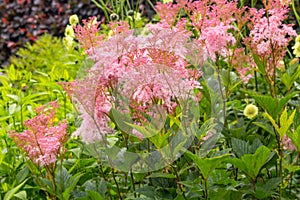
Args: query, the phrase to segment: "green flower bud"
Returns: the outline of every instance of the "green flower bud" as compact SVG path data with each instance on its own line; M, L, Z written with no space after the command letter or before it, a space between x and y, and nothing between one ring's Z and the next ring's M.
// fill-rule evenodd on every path
M254 104L249 104L249 106L248 104L244 110L244 114L247 118L251 119L255 117L258 113L258 109L257 106L253 105Z
M67 36L63 38L63 42L65 46L67 49L71 49L73 46L73 39L74 41L73 37Z
M68 37L66 36L73 37L74 39L75 35L72 25L71 27L71 25L67 25L66 29L65 30L65 36Z
M79 23L79 19L77 15L75 14L69 17L69 22L71 26L73 26Z

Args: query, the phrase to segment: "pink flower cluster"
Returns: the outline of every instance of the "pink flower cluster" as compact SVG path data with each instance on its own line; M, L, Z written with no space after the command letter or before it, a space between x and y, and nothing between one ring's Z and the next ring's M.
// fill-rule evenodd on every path
M228 46L234 45L236 41L232 34L228 31L235 28L230 24L235 21L234 16L238 9L237 1L217 0L212 1L208 0L194 1L182 0L178 0L177 4L167 3L169 4L164 4L158 3L155 8L162 20L158 25L165 27L174 27L175 29L179 28L180 29L186 25L191 26L196 30L197 30L200 36L199 41L203 48L206 52L207 57L215 61L217 56L228 56ZM187 14L189 19L189 23L185 19L177 20L178 15L180 10L184 10ZM179 21L175 24L176 20Z
M47 166L52 164L56 162L59 155L62 149L63 144L67 141L67 134L66 130L67 126L66 122L63 122L58 125L55 125L55 114L56 110L59 106L56 101L48 103L52 107L46 108L44 105L36 109L38 115L31 119L29 119L24 122L24 126L28 129L20 133L13 131L10 133L10 137L13 139L17 146L25 152L33 162L40 166Z
M287 47L293 36L297 35L291 24L287 25L283 23L287 17L288 11L288 7L279 0L275 0L273 1L268 1L268 3L264 2L266 8L258 10L256 9L251 9L249 15L250 24L249 22L250 33L249 37L244 40L246 45L250 47L253 53L259 56L263 63L264 61L267 65L266 67L269 72L274 67L272 66L278 67L280 66L280 62L283 58L286 52Z
M206 58L214 61L218 58L229 59L226 61L231 61L239 57L247 56L248 63L243 66L234 66L242 79L246 84L251 77L251 73L255 64L250 54L245 51L235 51L236 47L242 49L241 45L235 40L241 36L246 23L250 31L250 36L244 39L244 44L255 54L261 58L262 62L266 63L266 68L269 73L272 73L272 66L278 66L286 52L287 46L289 42L296 34L291 25L287 25L282 22L287 18L288 10L288 6L291 0L275 0L271 1L263 0L264 8L259 9L245 7L239 8L237 0L230 1L228 0L201 0L197 1L183 0L177 0L175 4L171 3L165 4L157 4L155 8L162 20L156 26L178 29L178 27L187 29L194 32L199 32L198 41L202 46L206 54ZM178 19L182 13L186 13L187 17Z
M97 47L89 57L94 60L95 64L89 71L84 80L77 80L66 88L73 97L83 120L81 125L74 135L81 135L84 142L89 143L103 140L104 135L114 132L110 125L109 111L113 107L124 112L129 112L133 120L137 124L142 125L149 123L147 116L155 116L156 114L152 107L160 104L167 113L172 113L178 105L178 101L187 99L195 95L193 90L199 87L198 79L202 72L198 69L189 69L189 63L185 59L192 50L188 47L198 48L198 60L193 60L194 64L201 61L202 52L200 47L188 43L189 37L181 32L161 28L149 27L149 34L145 36L141 35L135 36L131 30L117 33L106 41L103 41L101 46ZM134 129L131 134L135 135L142 140L143 136Z
M100 44L103 38L103 36L101 35L99 35L100 27L99 29L100 22L98 22L96 17L91 17L87 20L83 20L83 26L79 25L75 26L75 35L77 39L81 45L82 48L85 49L87 54L91 54L95 48Z
M283 136L282 141L283 149L287 150L292 151L296 150L296 148L291 139L286 135L284 135L284 138Z

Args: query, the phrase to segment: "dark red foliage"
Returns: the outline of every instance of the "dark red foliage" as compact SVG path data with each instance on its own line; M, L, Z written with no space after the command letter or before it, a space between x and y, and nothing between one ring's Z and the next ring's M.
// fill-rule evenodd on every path
M57 36L63 36L65 27L68 23L69 16L73 14L77 14L81 20L93 16L97 16L98 20L104 17L101 10L89 0L5 0L0 2L0 55L0 65L3 66L7 64L9 56L15 52L27 42L32 42L36 40L38 36L42 35L44 33L48 33Z

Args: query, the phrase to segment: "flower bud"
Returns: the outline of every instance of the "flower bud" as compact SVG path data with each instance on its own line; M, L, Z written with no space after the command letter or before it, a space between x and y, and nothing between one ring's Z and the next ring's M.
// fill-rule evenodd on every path
M77 25L79 23L79 19L77 15L75 14L69 17L69 22L71 26Z
M254 104L249 104L249 106L248 104L244 110L244 114L247 118L252 119L258 114L258 110L257 106L253 105Z
M72 26L68 25L67 26L65 30L65 35L66 37L70 37L74 38L75 36L75 34Z

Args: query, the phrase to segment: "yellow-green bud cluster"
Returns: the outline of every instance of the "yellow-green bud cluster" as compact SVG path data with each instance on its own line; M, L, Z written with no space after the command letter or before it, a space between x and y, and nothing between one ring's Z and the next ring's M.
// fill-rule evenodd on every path
M291 48L294 49L293 53L296 57L300 57L300 35L299 34L296 38L295 43L295 45Z
M71 49L73 48L75 35L74 29L73 27L77 25L79 22L78 16L75 14L69 17L69 21L70 25L67 25L66 29L65 30L65 37L63 38L63 42L65 46L67 49Z

